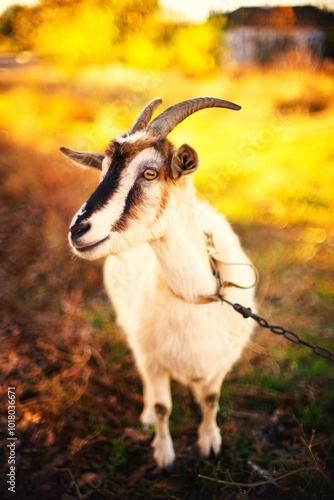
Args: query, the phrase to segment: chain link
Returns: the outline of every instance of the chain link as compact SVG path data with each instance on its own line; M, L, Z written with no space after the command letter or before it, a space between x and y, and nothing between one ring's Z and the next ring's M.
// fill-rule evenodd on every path
M268 329L274 334L282 336L291 343L302 345L312 350L314 354L330 361L334 362L334 353L324 347L312 344L304 340L294 332L278 325L270 325L267 320L252 312L252 310L236 303L232 303L223 296L221 292L224 288L231 286L239 288L245 288L234 283L228 282L222 282L216 261L226 265L248 265L253 268L256 278L254 284L246 288L250 288L254 287L258 279L258 273L255 267L250 264L246 264L224 263L216 256L217 250L214 244L212 234L211 232L204 233L206 238L207 250L212 271L217 281L217 293L210 300L219 300L228 304L237 312L245 318L251 318L257 322L262 328Z
M334 353L328 349L324 347L312 344L300 338L294 331L288 330L281 326L275 325L270 325L268 321L252 312L251 308L247 308L239 304L235 304L231 302L226 299L220 294L218 294L219 300L228 304L233 307L235 311L236 311L240 314L245 318L251 318L257 322L260 327L268 329L275 334L283 336L287 340L295 344L299 344L304 346L312 350L316 355L328 360L334 361Z

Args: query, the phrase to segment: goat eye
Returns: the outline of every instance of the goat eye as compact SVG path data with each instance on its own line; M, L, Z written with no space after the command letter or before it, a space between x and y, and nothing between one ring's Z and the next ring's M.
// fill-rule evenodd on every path
M158 172L156 170L152 169L145 169L144 173L143 171L143 176L148 180L153 180L157 178L158 174Z

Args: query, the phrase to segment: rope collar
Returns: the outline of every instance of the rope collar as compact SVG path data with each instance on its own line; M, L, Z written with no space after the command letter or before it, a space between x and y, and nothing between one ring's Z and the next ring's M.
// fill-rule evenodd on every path
M208 296L200 295L193 301L190 302L180 295L176 293L171 289L172 293L178 298L186 302L197 305L198 304L209 304L209 303L221 301L221 297L223 297L225 288L233 287L246 290L255 287L258 281L258 271L251 263L227 263L217 258L216 254L218 253L213 241L213 237L211 232L205 232L207 252L212 273L216 280L216 293ZM242 286L229 281L222 281L221 278L218 266L218 262L222 264L230 266L234 265L251 267L253 270L255 275L255 279L253 284L249 286Z
M283 327L269 324L267 320L253 313L251 309L239 304L234 304L228 300L223 295L223 290L228 287L236 287L242 289L249 289L255 287L258 280L258 271L252 264L244 263L225 263L216 257L217 251L213 242L212 233L204 233L207 241L207 250L212 272L216 279L217 285L217 289L216 294L209 296L199 296L196 301L191 302L193 304L207 304L213 302L228 303L234 310L245 318L251 318L257 322L260 327L268 329L275 334L282 336L287 340L295 344L299 344L309 348L317 355L330 361L334 361L334 353L322 346L312 344L306 341L294 332ZM254 270L255 280L252 286L244 287L231 282L222 282L219 272L217 261L226 265L238 265L249 266ZM171 290L174 295L185 302L190 303L181 296L176 294Z

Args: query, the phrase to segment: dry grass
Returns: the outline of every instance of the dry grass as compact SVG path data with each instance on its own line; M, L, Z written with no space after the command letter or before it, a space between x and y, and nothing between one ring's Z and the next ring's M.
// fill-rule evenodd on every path
M333 74L328 71L249 70L243 73L228 71L207 80L192 81L175 73L146 73L125 68L90 69L74 77L50 67L33 67L25 70L0 74L0 94L1 238L0 254L1 332L1 388L17 387L18 481L20 498L241 498L330 498L333 442L333 372L331 364L268 333L258 331L247 352L228 377L222 393L220 420L225 443L221 465L199 460L194 449L198 412L187 391L175 384L175 406L172 421L178 459L176 473L166 477L155 474L150 449L150 435L137 427L141 404L141 391L131 355L114 323L113 315L101 285L101 262L89 263L73 260L67 245L67 229L71 218L97 182L96 174L71 168L57 151L62 144L77 149L102 150L110 138L126 130L143 103L159 94L167 105L185 98L207 94L221 96L244 105L241 112L209 110L188 119L171 134L175 143L189 142L197 147L202 165L196 177L198 192L230 217L260 272L259 300L262 314L333 350L333 193ZM220 484L197 478L197 474L220 480ZM2 446L1 466L6 463L6 447ZM6 428L6 415L1 415L1 430Z

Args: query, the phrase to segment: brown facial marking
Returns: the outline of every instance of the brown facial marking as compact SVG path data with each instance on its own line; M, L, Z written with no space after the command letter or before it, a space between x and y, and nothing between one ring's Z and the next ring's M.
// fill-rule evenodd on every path
M152 138L146 138L144 137L139 139L135 142L129 142L125 141L124 143L119 144L116 140L112 140L109 144L106 150L105 154L112 157L115 153L116 150L123 156L127 164L141 151L147 148L154 147L157 141Z
M113 158L121 158L123 167L131 162L134 157L142 150L152 147L157 150L165 161L163 167L160 172L160 180L166 183L171 182L175 182L171 175L170 165L174 153L176 149L171 142L166 139L157 140L149 137L141 137L135 143L129 142L119 143L116 139L110 142L106 150L105 154L112 158L110 169L113 171ZM128 194L123 212L118 220L116 221L111 229L112 231L121 232L127 229L131 220L138 219L138 208L145 198L140 186L134 185ZM166 184L166 188L162 190L162 195L155 219L155 221L161 217L165 210L168 202L169 194L168 186Z
M167 408L162 404L158 403L156 403L154 407L155 408L155 412L157 416L158 417L162 418L166 417L166 416L168 412Z
M154 146L156 142L154 139L148 138L142 138L137 140L137 141L133 143L129 142L124 142L124 143L120 145L120 150L122 154L126 157L128 163L141 151L142 151L148 148L154 147Z
M135 156L141 151L148 148L153 147L158 151L165 160L165 169L162 169L160 174L161 180L174 182L169 175L171 158L175 150L174 146L167 139L158 140L151 138L140 138L135 143L127 142L120 144L115 141L111 142L108 147L106 153L108 155L114 155L116 151L123 159L124 165L130 163ZM133 186L128 195L123 213L112 228L112 231L120 232L125 230L129 227L130 220L138 218L138 207L143 200L143 193L139 186ZM167 205L169 194L167 187L163 190L162 195L155 219L155 221L161 217Z
M138 208L143 201L144 197L140 186L135 184L129 192L125 202L125 206L123 212L111 229L112 231L121 232L127 229L131 220L138 218ZM141 151L154 145L155 141L152 139L147 139L143 138L133 143L127 142L120 144L115 140L110 143L106 151L106 154L112 156L118 156L122 158L124 167L131 162L134 157ZM110 167L112 172L113 166L113 161Z
M155 148L160 152L162 156L165 160L164 180L168 182L169 181L174 183L174 181L171 170L171 165L173 154L174 154L176 150L175 146L168 140L166 139L156 143Z
M106 147L105 155L110 157L112 158L115 152L115 146L114 141L110 141L110 142L107 148Z
M165 188L164 190L163 188L162 196L160 201L160 205L157 211L157 213L155 217L155 221L156 221L161 217L165 210L167 206L167 204L169 197L169 190Z
M217 394L216 393L212 393L212 394L207 395L205 399L205 403L209 406L214 406L218 398Z
M143 200L143 194L140 185L136 184L130 190L126 199L124 208L122 214L112 227L111 230L113 231L120 232L124 231L128 228L130 220L138 219L138 208L141 204Z

